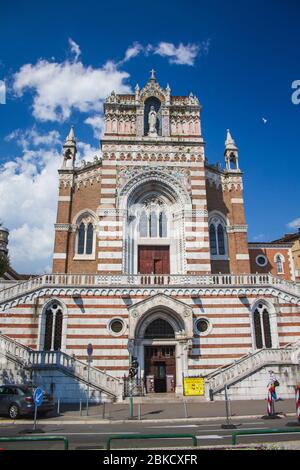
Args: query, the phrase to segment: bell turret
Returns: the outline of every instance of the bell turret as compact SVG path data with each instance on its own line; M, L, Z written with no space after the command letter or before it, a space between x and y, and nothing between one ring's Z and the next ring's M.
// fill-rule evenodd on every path
M238 158L239 160L238 151L238 147L237 147L235 142L231 135L229 128L227 131L227 135L225 143L225 149L224 153L226 165L226 169L229 171L240 171L239 169Z
M65 142L63 146L63 153L64 157L63 164L63 168L70 168L70 169L74 168L77 151L77 143L74 132L74 128L72 125L71 128Z

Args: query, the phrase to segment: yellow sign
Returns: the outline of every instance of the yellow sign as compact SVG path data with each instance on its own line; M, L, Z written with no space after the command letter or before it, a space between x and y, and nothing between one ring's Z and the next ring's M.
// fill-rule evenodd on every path
M204 390L204 378L198 378L184 378L184 395L187 396L199 396L204 395L205 391Z

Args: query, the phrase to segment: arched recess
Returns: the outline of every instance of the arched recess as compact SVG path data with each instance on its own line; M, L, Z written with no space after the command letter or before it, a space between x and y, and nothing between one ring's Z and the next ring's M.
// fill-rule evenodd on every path
M147 98L144 103L144 135L147 136L149 132L149 124L148 120L150 111L153 106L157 116L156 127L157 135L161 135L162 133L162 128L161 107L161 103L159 99L153 96Z
M121 191L118 198L118 205L123 215L123 235L124 249L123 256L124 270L129 274L135 274L139 273L138 264L138 248L143 245L168 246L170 259L170 274L184 274L186 270L185 261L184 210L191 210L191 200L189 195L176 179L159 171L151 171L143 173L140 178L132 178ZM151 228L148 215L152 213L152 237L150 228L147 232L147 226ZM157 221L157 227L154 231L153 220ZM148 208L153 207L153 212Z
M271 349L279 347L279 342L277 320L277 313L275 308L272 303L265 299L259 299L254 302L251 308L251 317L250 319L251 329L253 350L262 349Z
M67 306L60 300L53 298L46 303L41 310L39 322L38 345L38 350L51 351L65 351L66 347L67 319Z
M139 371L140 377L147 379L146 375L147 365L146 366L147 357L145 351L152 349L162 350L166 348L174 351L174 367L176 379L176 393L182 393L183 389L182 376L188 374L188 352L192 345L193 329L192 308L180 301L175 300L162 294L158 294L137 304L129 308L129 340L134 346L133 353L138 359L140 366ZM157 331L160 326L162 331Z

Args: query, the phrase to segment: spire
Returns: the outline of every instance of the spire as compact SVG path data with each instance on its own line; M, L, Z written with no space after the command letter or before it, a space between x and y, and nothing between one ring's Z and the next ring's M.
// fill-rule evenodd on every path
M63 164L63 168L68 168L72 169L74 166L76 157L77 149L77 142L74 131L74 126L71 126L68 136L66 138L65 142L63 146L63 153L64 157Z
M232 137L229 129L227 129L227 137L225 143L225 151L228 150L235 150L237 151L238 149L233 138Z
M75 144L76 146L76 140L74 132L74 126L72 125L70 129L69 133L66 139L65 144Z
M229 171L240 171L239 168L238 161L239 157L238 152L238 148L233 138L232 137L229 129L227 129L227 135L225 143L225 149L224 153L226 165L226 169Z

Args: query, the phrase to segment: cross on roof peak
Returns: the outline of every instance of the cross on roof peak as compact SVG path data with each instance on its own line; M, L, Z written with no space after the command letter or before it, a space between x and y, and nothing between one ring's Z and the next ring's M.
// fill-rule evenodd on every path
M151 80L155 80L155 70L152 68L150 72L151 73L150 78Z

